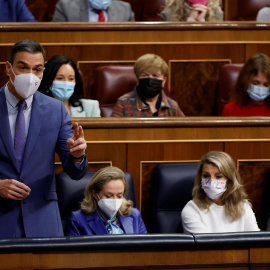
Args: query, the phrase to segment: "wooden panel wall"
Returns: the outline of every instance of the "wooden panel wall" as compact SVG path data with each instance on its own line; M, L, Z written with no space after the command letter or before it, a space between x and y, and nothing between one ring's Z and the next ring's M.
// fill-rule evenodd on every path
M166 251L162 250L143 249L140 251L130 251L115 249L115 251L108 250L100 251L88 251L66 252L62 251L54 252L24 253L4 254L0 254L0 261L1 259L0 269L77 269L109 269L113 270L128 269L140 270L149 269L183 269L226 270L230 269L239 270L249 270L250 260L249 256L250 252L248 248L220 250L219 249L211 250L170 250ZM269 261L266 255L269 249L265 248L260 250L264 253L259 253L259 248L252 249L252 257L253 261L261 263L260 266L263 267L269 266Z

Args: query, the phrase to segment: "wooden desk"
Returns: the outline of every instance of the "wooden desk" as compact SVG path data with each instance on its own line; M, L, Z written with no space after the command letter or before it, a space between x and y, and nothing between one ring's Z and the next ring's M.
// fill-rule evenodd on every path
M252 269L256 269L260 270L269 269L270 264L269 255L269 233L258 233L252 233L208 234L204 235L170 234L124 235L104 235L92 236L70 237L48 238L11 239L0 240L0 269L110 269L118 270L123 269L190 269L224 269L245 270Z

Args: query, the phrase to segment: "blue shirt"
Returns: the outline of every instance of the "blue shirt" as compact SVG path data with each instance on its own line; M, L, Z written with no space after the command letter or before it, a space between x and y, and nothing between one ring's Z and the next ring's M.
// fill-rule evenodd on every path
M99 22L99 15L94 9L89 2L88 0L88 14L89 22ZM105 18L106 23L108 20L108 15L107 11L103 10L103 11Z
M18 113L18 109L17 105L20 100L11 93L8 89L7 84L5 87L5 91L6 101L8 113L10 128L12 139L13 143L14 142L15 132L15 127L17 115ZM33 96L32 94L31 96L26 99L25 98L26 103L26 107L24 108L25 126L26 132L26 136L27 136L29 128L30 119L32 106Z

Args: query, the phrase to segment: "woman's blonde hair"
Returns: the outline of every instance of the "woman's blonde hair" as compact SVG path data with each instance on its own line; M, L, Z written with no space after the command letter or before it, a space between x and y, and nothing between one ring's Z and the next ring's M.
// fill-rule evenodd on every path
M125 175L122 170L116 167L110 166L112 167L106 167L99 170L95 173L91 181L87 186L84 193L85 197L81 203L81 211L84 213L88 214L92 213L97 210L97 201L93 195L93 192L97 194L103 189L104 185L113 180L120 180L123 182L124 186L124 197L127 193L128 188L128 184L126 180ZM119 214L122 216L130 215L133 204L133 202L129 200L128 202L125 198L123 198L123 202L119 210Z
M168 73L168 66L166 62L160 57L158 55L152 54L145 54L138 58L134 66L134 72L138 80L143 71L144 72L149 72L154 73L160 71L164 75L162 76L167 77Z
M185 9L185 4L186 0L166 0L166 5L164 9L164 11L167 10L172 10L172 20L175 21L187 21L189 14L186 14ZM209 0L206 6L212 9L206 14L205 20L208 21L216 21L216 17L215 15L218 8L222 7L222 1L220 0Z
M227 188L225 192L221 197L222 201L225 206L225 212L227 216L231 218L232 221L239 219L243 214L244 208L243 203L246 201L247 197L245 190L241 183L241 179L234 162L230 155L224 152L212 151L203 156L200 162L198 167L195 181L193 191L193 199L196 204L199 208L205 209L209 209L209 206L213 203L208 197L201 187L201 182L203 167L204 164L210 164L218 168L221 173L227 178Z

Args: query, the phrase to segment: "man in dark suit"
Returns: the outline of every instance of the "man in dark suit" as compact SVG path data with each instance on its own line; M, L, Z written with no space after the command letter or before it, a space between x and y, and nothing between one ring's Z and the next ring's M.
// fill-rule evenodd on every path
M63 235L62 225L59 212L55 187L55 172L54 165L56 151L59 155L64 169L70 177L77 180L83 177L87 170L87 160L85 155L86 145L82 127L75 123L74 136L72 132L72 123L62 101L44 95L37 91L43 75L45 56L45 52L40 44L32 40L21 40L12 47L9 59L6 63L6 72L10 79L8 83L0 89L0 120L1 124L0 135L0 238L37 237L54 237Z
M130 4L122 1L114 0L108 0L104 1L96 0L59 0L56 6L55 12L53 18L53 22L99 22L99 12L102 11L104 15L104 20L102 21L115 22L134 21L134 13L132 12Z

